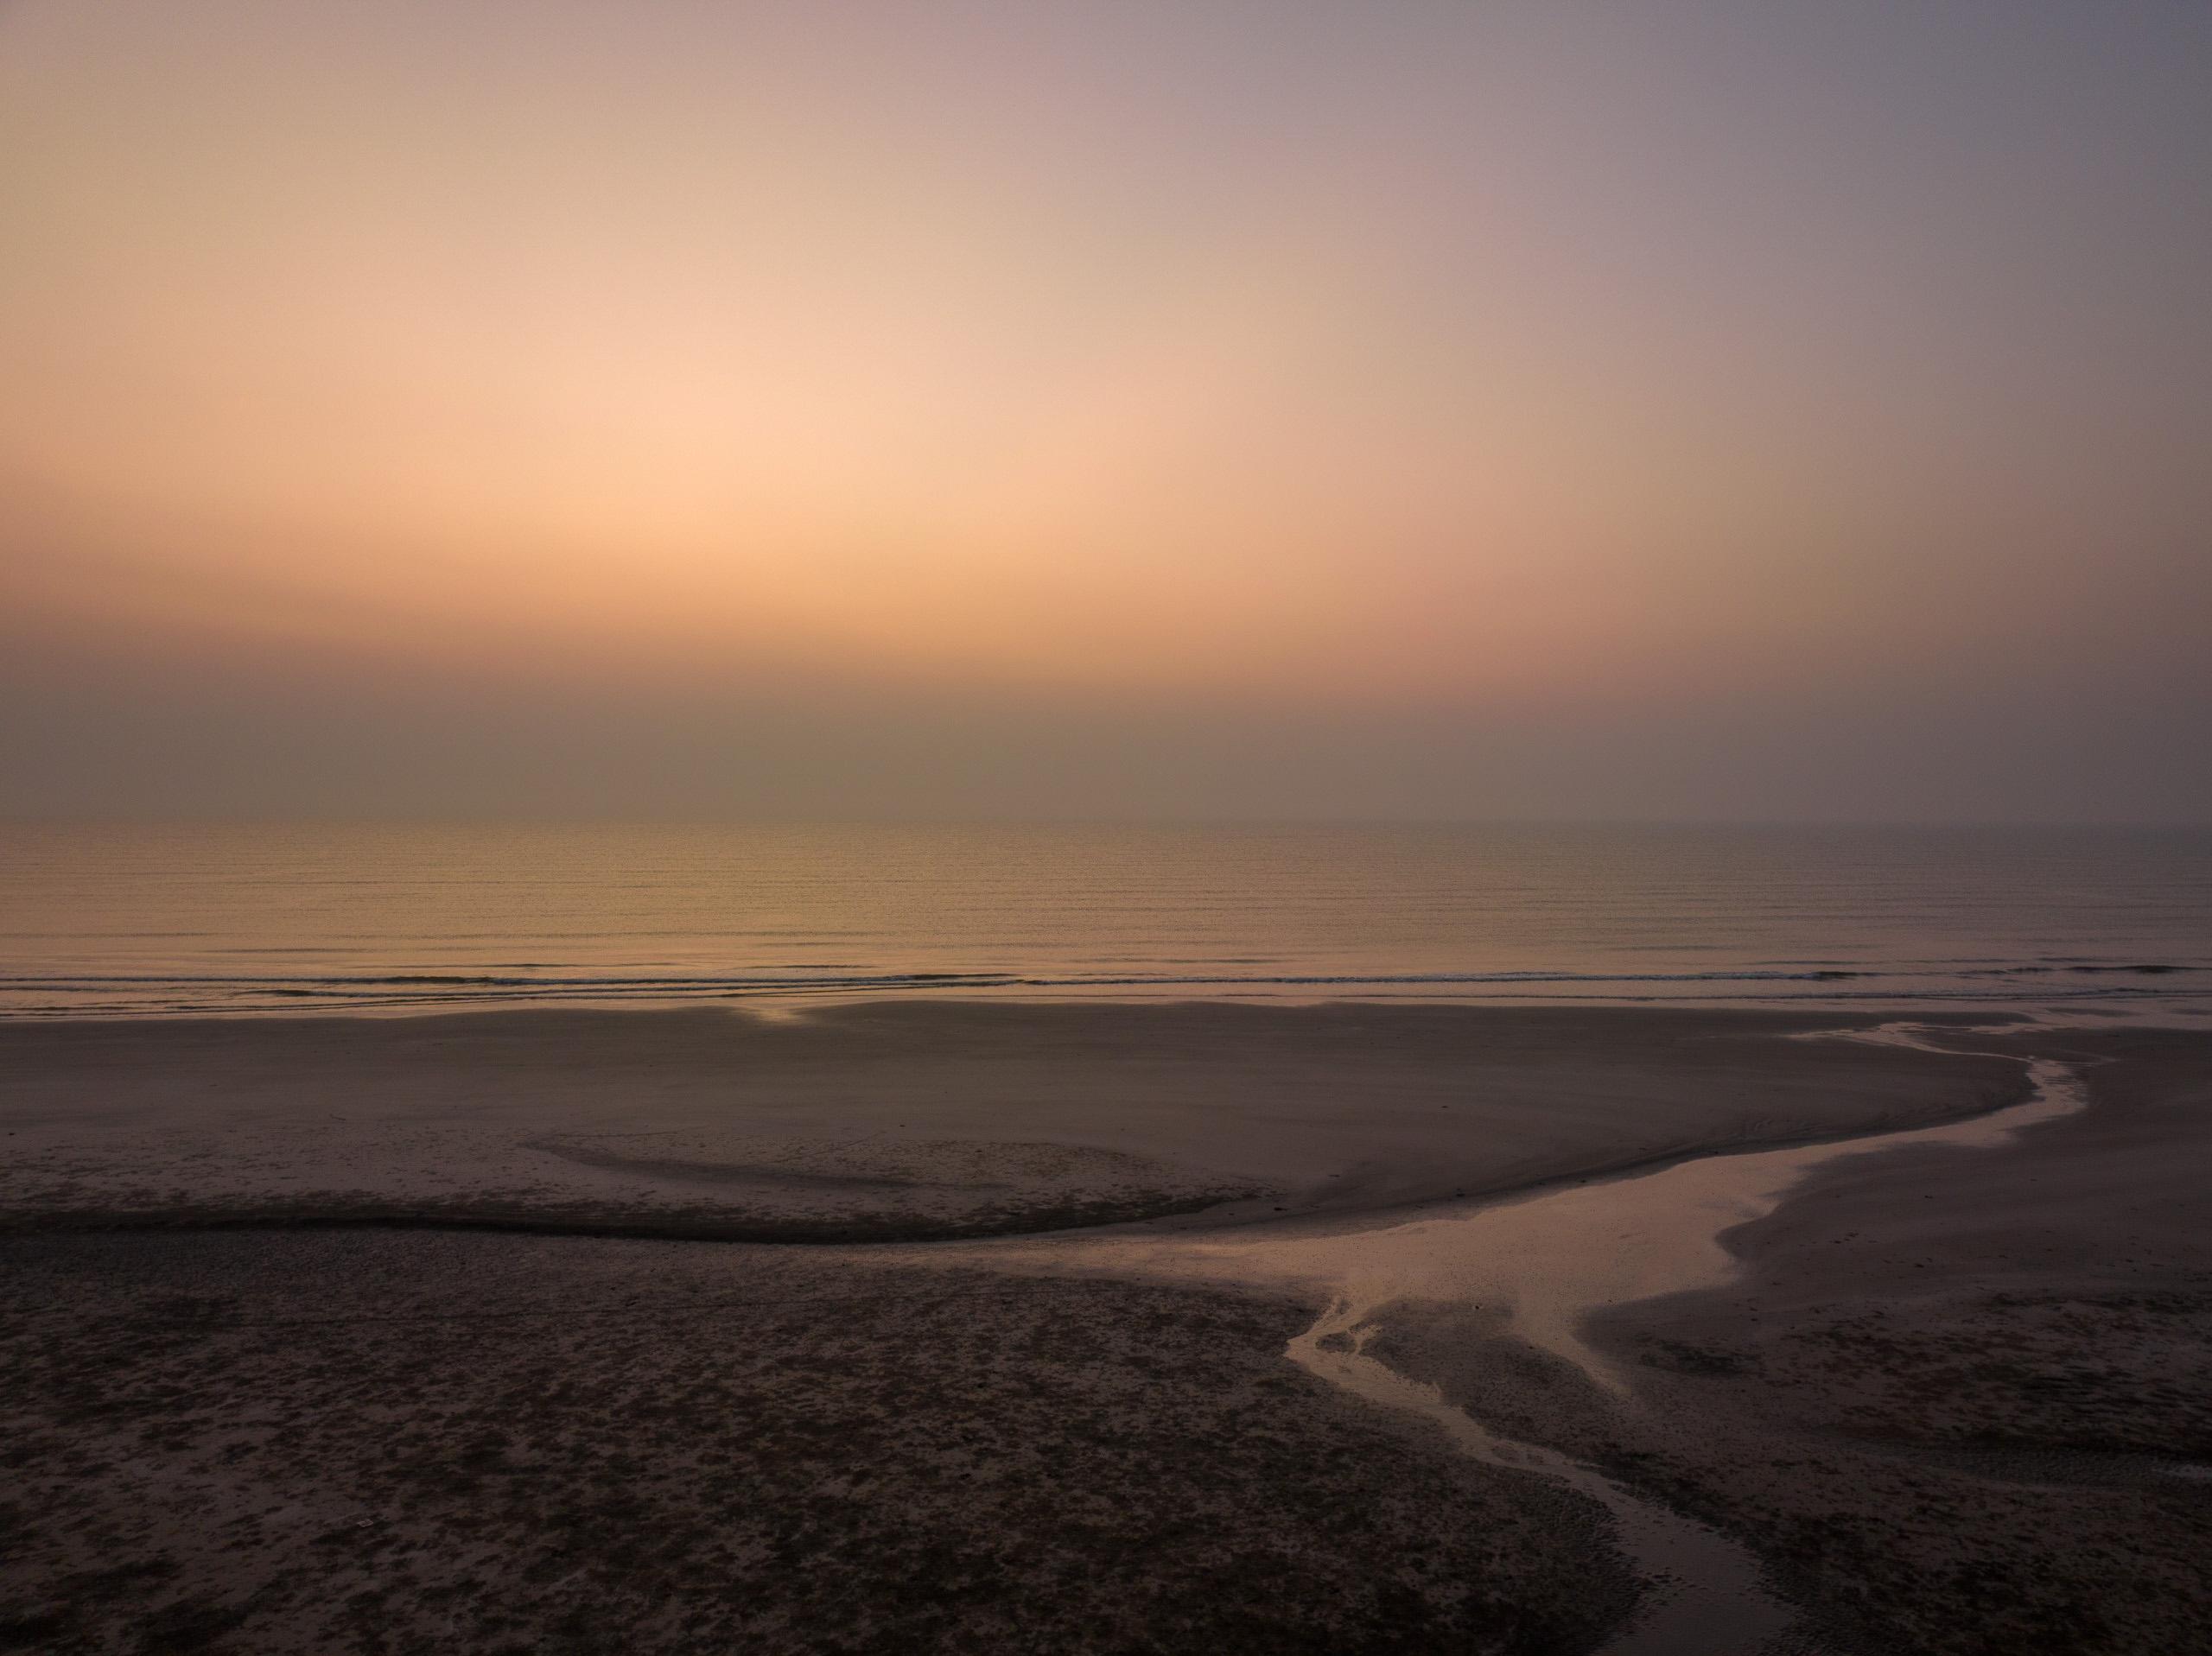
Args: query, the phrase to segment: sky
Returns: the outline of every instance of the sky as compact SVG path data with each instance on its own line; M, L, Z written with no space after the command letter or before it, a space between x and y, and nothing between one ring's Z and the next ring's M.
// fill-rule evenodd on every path
M0 815L168 816L1600 818L2212 822L2212 10L2194 0L1645 0L1614 4L1423 0L849 0L840 5L556 0L0 0Z

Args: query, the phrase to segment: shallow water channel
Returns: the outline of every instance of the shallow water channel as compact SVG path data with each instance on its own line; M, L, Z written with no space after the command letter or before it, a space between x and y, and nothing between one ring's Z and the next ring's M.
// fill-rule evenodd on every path
M1010 1246L1005 1252L1112 1274L1301 1288L1326 1294L1329 1309L1287 1346L1288 1357L1321 1379L1377 1405L1433 1421L1461 1451L1494 1465L1554 1478L1597 1500L1613 1515L1620 1543L1650 1589L1634 1619L1602 1648L1601 1656L1745 1656L1781 1647L1794 1615L1767 1588L1758 1559L1738 1543L1556 1451L1497 1437L1429 1385L1400 1374L1366 1352L1376 1314L1396 1302L1445 1302L1504 1312L1514 1336L1574 1362L1613 1394L1628 1397L1626 1381L1580 1334L1590 1314L1626 1301L1725 1285L1738 1267L1719 1240L1724 1231L1768 1214L1815 1168L1845 1157L1918 1146L1986 1147L2003 1143L2022 1128L2078 1110L2086 1100L2078 1078L2064 1064L2030 1059L2031 1097L2005 1109L1958 1122L1818 1144L1698 1158L1618 1178L1547 1189L1366 1229L1261 1228L1193 1237L1122 1234ZM1943 1051L1907 1025L1834 1037L1873 1039Z

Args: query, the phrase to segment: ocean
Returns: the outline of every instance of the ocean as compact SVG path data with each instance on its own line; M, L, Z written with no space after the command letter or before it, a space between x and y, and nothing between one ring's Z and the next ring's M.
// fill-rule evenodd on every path
M2212 1012L2212 829L1405 826L1402 827L53 825L0 826L0 1015L20 1018L410 1012L534 1004L788 1003L825 996L1430 997L1450 999L2006 1006L2200 1018Z

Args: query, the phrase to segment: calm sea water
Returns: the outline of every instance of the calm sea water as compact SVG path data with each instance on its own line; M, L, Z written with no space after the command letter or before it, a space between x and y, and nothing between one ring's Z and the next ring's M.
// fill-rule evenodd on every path
M1522 828L13 827L0 828L0 1016L423 1010L477 1004L658 1002L895 994L1079 994L1997 1004L2202 1015L2212 1004L2212 830Z

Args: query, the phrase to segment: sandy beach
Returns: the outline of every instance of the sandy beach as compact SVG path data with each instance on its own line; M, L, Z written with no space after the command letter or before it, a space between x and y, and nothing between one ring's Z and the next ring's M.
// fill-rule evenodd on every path
M18 1648L860 1650L2190 1651L2212 1621L2212 1255L2200 1224L2212 1145L2212 1038L2174 1031L1919 1028L1912 1044L1837 1038L1878 1021L1825 1014L1446 1007L879 1004L776 1022L717 1012L493 1013L431 1018L22 1024L0 1027L9 1445L0 1633ZM1721 1615L1699 1646L1662 1642L1682 1589L1637 1563L1643 1514L1737 1556L1762 1610ZM1578 1250L1647 1263L1558 1329L1538 1315L1562 1268L1504 1240L1630 1229L1630 1217L1704 1242ZM1473 1262L1368 1274L1355 1304L1331 1273L1347 1255ZM1811 1156L1755 1202L1762 1157ZM1440 1427L1460 1421L1507 1452L1486 1458ZM1360 1392L1355 1361L1405 1390Z
M2212 11L2204 4L1145 4L0 1L0 1627L10 1656L2212 1656Z
M9 1164L0 1180L0 1225L398 1221L767 1241L931 1240L1150 1219L1218 1227L1282 1215L1369 1213L1605 1172L1726 1145L1859 1133L1987 1109L2021 1093L2017 1063L1775 1039L1777 1034L1866 1022L1834 1014L1421 1006L889 1002L829 1006L775 1019L725 1010L493 1012L421 1018L29 1022L0 1028Z

